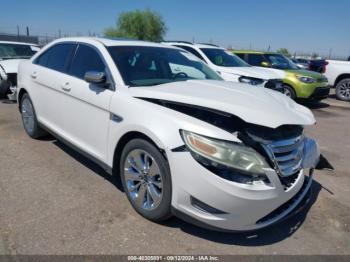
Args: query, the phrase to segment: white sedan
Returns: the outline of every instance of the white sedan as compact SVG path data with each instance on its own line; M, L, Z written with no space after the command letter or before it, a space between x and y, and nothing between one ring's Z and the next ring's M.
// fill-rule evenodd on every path
M17 76L18 66L20 62L33 56L36 52L40 50L36 44L19 42L5 41L0 41L0 100L7 97L11 100L16 100L17 93L16 92L17 80Z
M264 88L223 81L219 75L185 50L159 44L139 41L115 40L92 38L69 38L55 41L40 51L31 60L20 63L18 79L18 99L24 127L30 137L39 138L48 131L98 163L112 175L120 176L126 194L131 204L139 214L153 221L165 220L174 214L195 224L220 230L250 230L265 227L279 221L299 209L308 197L312 180L312 171L319 159L319 151L316 143L304 135L302 126L315 124L315 118L308 109L297 104L283 94ZM179 71L175 68L187 68L186 72Z

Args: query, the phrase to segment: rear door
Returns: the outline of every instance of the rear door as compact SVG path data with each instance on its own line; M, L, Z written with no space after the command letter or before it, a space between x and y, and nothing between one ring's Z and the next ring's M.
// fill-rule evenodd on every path
M30 93L39 121L53 131L59 133L62 131L61 127L63 123L62 110L64 106L64 94L62 88L64 88L63 84L65 80L68 67L71 58L76 48L76 43L63 43L61 44L57 44L49 48L34 61L30 73L31 80L30 87Z
M63 129L69 141L77 146L84 151L101 161L105 161L107 158L106 150L110 117L109 109L111 97L114 93L114 89L107 65L99 51L96 47L86 44L79 44L68 70L68 75L65 82L65 95L64 106L61 113L64 120ZM89 83L84 80L85 72L92 71L105 72L107 76L107 81L108 85L93 84Z

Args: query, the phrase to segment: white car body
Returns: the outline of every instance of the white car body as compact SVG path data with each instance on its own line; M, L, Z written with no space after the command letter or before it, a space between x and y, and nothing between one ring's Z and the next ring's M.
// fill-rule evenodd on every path
M130 87L123 81L122 74L106 48L120 46L155 47L178 50L178 49L160 44L137 41L123 41L89 38L69 38L54 41L39 52L31 59L20 64L18 83L20 101L24 94L28 93L32 101L38 122L47 129L92 158L110 172L115 165L114 158L118 151L118 143L129 134L136 132L150 139L165 155L170 167L172 188L171 205L174 213L181 217L194 219L198 225L204 225L221 230L252 230L268 226L289 215L302 201L308 192L313 178L306 179L308 170L314 168L318 161L319 155L317 144L312 140L307 138L300 140L302 159L301 169L295 174L295 181L286 189L273 167L264 168L264 172L270 181L269 185L259 181L249 184L240 183L223 179L198 163L189 151L180 149L185 145L179 130L184 130L216 139L242 144L242 140L237 135L206 121L159 104L153 101L164 101L193 106L194 109L205 108L215 113L222 112L233 115L253 126L262 126L272 131L284 125L296 125L300 126L313 125L315 120L311 111L279 93L268 89L237 83L213 80L196 80L180 81L154 86ZM84 80L35 64L36 59L52 46L68 42L91 46L98 51L108 67L114 88L101 90L95 89ZM210 213L195 206L191 201L192 197L209 206L222 211L222 213ZM260 220L291 199L294 201L282 212L262 222Z
M5 81L7 81L12 80L10 89L11 89L11 91L9 95L8 94L10 100L15 100L16 98L16 87L15 83L12 83L12 82L16 82L15 81L14 79L9 79L9 75L12 75L12 78L16 78L19 63L25 59L19 59L13 58L1 60L1 49L0 51L0 82ZM0 45L2 44L17 45L30 46L31 50L36 52L40 50L40 49L36 44L30 43L17 42L7 41L0 41Z
M340 81L338 80L343 78L344 77L350 77L350 61L327 60L328 64L326 65L326 69L324 74L327 78L328 80L330 85L334 86Z
M163 42L163 44L174 46L185 49L185 50L190 52L194 50L192 54L194 55L199 54L201 59L211 68L215 71L218 72L225 81L240 82L240 77L246 77L264 80L258 86L264 87L269 80L282 80L287 75L284 71L276 69L270 68L263 68L259 67L251 66L242 61L247 66L231 67L219 66L213 63L208 57L201 49L206 48L224 50L228 54L240 60L240 58L223 48L212 45L204 44L194 44L183 42Z
M336 95L338 99L346 101L350 101L350 61L345 61L327 60L328 64L326 65L324 74L328 79L330 85L335 87L336 89Z

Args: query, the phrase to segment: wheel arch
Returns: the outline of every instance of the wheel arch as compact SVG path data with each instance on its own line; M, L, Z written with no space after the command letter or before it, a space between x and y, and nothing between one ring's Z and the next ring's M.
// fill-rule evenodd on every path
M334 87L336 87L338 83L344 79L349 78L350 78L350 73L344 73L340 75L336 78L336 79L334 83Z
M298 98L298 94L296 89L292 84L283 82L283 86L286 86L290 88L293 93L294 91L294 94L292 94L296 97L294 99Z
M151 137L142 132L138 131L128 131L128 132L122 135L118 141L115 147L113 155L113 163L112 174L119 177L120 163L120 159L122 152L123 149L128 142L136 138L143 139L149 142L153 145L161 152L163 156L167 159L166 153L164 149L157 144Z
M18 103L18 107L19 111L21 111L21 107L20 109L21 104L21 102L20 104L22 98L25 93L29 94L28 93L28 91L26 89L22 88L21 88L18 93L17 99Z

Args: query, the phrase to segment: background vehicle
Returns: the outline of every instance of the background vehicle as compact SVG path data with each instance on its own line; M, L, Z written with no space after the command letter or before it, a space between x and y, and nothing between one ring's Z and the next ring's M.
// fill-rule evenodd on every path
M309 70L317 72L323 74L325 72L326 68L326 67L328 63L325 59L314 59L309 61Z
M323 73L325 72L326 65L329 63L324 59L315 59L297 58L291 58L292 61L301 69L303 69L317 72L322 74Z
M39 50L39 48L37 45L28 43L16 42L0 41L0 99L9 96L10 101L16 99L17 74L18 68L18 64L22 61L29 58Z
M346 61L327 60L328 64L326 67L324 74L328 79L330 84L336 88L336 95L338 99L346 101L350 101L350 62Z
M309 197L313 169L316 165L320 156L316 142L304 136L302 127L316 123L310 110L294 102L282 94L269 89L225 81L205 64L181 49L154 43L136 41L81 38L69 38L54 41L31 59L20 64L18 78L18 100L24 128L30 137L39 138L48 130L101 165L111 174L120 175L125 192L131 204L139 214L153 221L165 220L174 214L185 219L190 218L198 224L222 230L250 230L268 226L295 212ZM193 69L178 72L175 68Z
M283 91L282 80L285 76L284 71L273 69L265 69L254 67L249 65L238 57L229 52L223 48L210 44L194 44L187 42L168 41L163 44L170 45L184 49L194 55L205 63L215 71L219 73L223 79L227 81L240 82L264 87L277 90L278 91Z
M291 60L280 54L270 52L248 51L243 51L235 50L234 53L243 59L248 63L255 66L270 67L279 69L283 70L287 73L285 78L283 80L285 90L285 94L289 96L293 99L299 98L306 99L310 99L321 100L327 97L329 93L330 89L328 85L328 81L326 77L321 74L307 70L303 70L297 67Z
M309 60L302 58L291 58L292 61L301 69L308 69L309 67Z

